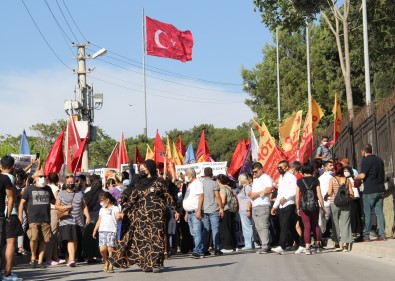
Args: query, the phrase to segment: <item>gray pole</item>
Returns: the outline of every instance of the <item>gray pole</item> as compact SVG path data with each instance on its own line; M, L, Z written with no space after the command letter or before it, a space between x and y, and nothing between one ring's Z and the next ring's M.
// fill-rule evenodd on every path
M309 110L311 107L311 102L312 104L311 95L311 86L310 67L310 53L309 30L309 26L307 21L306 30L306 39L307 55L306 53L307 61L307 74L308 92L308 96Z
M78 57L77 55L78 63L78 77L80 88L81 93L80 94L80 101L82 105L82 109L81 113L79 117L84 121L88 121L88 133L89 135L90 121L89 111L88 104L87 90L86 75L86 64L85 47L90 44L75 44L78 48ZM88 171L89 163L88 164L89 148L89 141L87 141L83 155L82 160L81 167L81 171Z
M367 14L366 0L362 0L363 20L363 29L364 49L364 54L365 74L365 80L366 100L366 105L369 105L371 102L371 98L370 79L370 75L369 58L369 54L368 35Z
M280 74L279 55L279 27L277 27L276 30L276 43L277 69L277 90L278 98L277 96L278 108L278 117L279 125L281 122L281 113L280 94Z
M145 123L144 134L147 139L147 102L146 83L146 78L145 59L145 51L146 53L145 47L146 43L145 32L145 21L144 8L142 8L142 52L143 72L144 95L145 115Z

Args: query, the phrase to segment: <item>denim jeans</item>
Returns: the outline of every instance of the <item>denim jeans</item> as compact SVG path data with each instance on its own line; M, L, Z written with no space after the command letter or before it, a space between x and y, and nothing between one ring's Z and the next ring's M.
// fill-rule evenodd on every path
M244 246L249 248L253 248L253 236L252 221L251 217L247 217L247 213L246 210L240 210L239 213L242 226L242 230L244 239Z
M194 239L194 247L193 252L199 255L204 255L204 253L202 239L203 222L197 219L196 217L196 213L197 212L193 211L192 212L188 212L188 223L190 231L191 234Z
M214 250L217 252L221 250L220 246L219 229L219 213L220 212L216 211L212 213L204 213L203 222L203 226L202 241L204 252L208 249L209 236L210 230L211 228L212 233Z
M363 235L365 236L369 236L371 228L371 212L374 207L376 217L378 222L379 232L378 234L381 236L385 236L385 224L383 210L383 202L384 194L385 193L381 192L379 193L363 194L363 207L365 218L365 223L363 231Z

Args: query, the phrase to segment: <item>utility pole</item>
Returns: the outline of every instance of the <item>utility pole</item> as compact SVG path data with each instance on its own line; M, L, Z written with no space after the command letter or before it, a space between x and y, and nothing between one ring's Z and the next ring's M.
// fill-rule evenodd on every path
M91 121L90 118L89 113L87 92L86 73L86 66L85 47L89 45L89 44L74 44L78 49L77 57L78 63L78 80L80 88L80 101L82 105L82 109L80 112L79 117L83 121L88 121L88 135L90 134L89 130L90 130ZM81 171L87 172L89 168L88 158L89 154L89 137L88 139L84 151L82 159L81 167Z

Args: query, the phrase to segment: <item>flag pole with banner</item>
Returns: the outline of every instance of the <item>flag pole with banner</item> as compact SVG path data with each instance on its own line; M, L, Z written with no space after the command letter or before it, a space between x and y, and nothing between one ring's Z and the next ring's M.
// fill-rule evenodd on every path
M145 115L145 123L144 134L147 139L147 102L146 83L146 71L145 64L146 44L146 38L145 21L144 8L142 8L142 39L143 37L142 44L142 54L143 74L143 79L144 95Z

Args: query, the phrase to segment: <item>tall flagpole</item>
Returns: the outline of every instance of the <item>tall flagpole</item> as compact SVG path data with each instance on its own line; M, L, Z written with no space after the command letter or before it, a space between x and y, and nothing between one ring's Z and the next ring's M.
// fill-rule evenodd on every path
M145 116L145 121L144 134L147 139L147 102L146 83L146 78L145 59L146 46L145 29L145 21L144 8L142 8L142 56L143 68L144 92L144 96Z
M364 49L364 54L365 74L365 81L366 101L366 105L368 105L371 103L371 99L370 78L370 74L369 59L369 55L368 34L367 13L367 11L366 0L362 0L363 24L363 29Z
M311 107L312 100L311 97L311 86L310 67L310 47L309 28L309 24L307 21L306 26L306 45L307 51L306 49L307 55L306 53L307 61L307 70L308 96L309 110Z
M279 55L279 27L277 27L276 30L276 51L277 69L277 91L278 97L277 95L278 111L278 117L279 125L281 122L281 114L280 95L280 74Z

